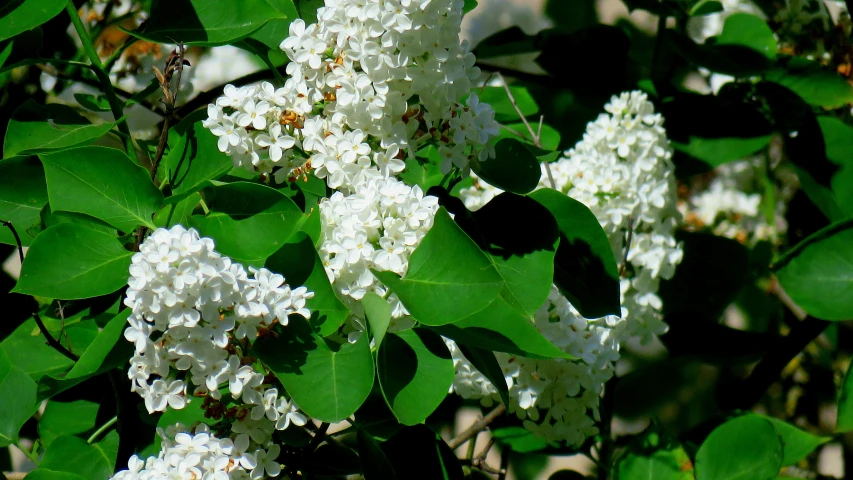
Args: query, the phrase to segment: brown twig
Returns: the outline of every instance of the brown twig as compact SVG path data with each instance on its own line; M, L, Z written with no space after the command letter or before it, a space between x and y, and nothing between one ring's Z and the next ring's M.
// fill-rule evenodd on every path
M470 427L449 441L448 445L452 450L462 445L466 441L477 435L480 432L484 430L496 419L506 412L506 406L502 403L484 417L476 422Z
M158 145L152 164L152 180L155 180L159 164L164 154L167 145L168 133L175 111L175 107L180 91L182 70L185 65L189 66L189 62L184 59L185 49L183 44L179 43L177 48L170 54L166 61L163 74L156 66L151 66L155 76L160 84L161 89L163 93L163 100L165 107L165 114ZM177 79L173 89L172 78L177 73Z
M51 335L39 315L35 309L32 313L34 319L40 331L45 337L48 345L49 345L63 355L75 362L80 358L64 346ZM16 242L20 260L23 268L24 256L22 242L16 230L11 221L0 220L0 224L10 229Z

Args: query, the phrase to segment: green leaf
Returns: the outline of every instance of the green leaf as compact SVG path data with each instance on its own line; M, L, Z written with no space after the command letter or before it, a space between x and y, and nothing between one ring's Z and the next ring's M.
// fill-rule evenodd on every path
M376 441L365 431L359 429L357 433L358 454L360 459L365 480L395 480L399 479L390 461Z
M535 141L527 127L523 122L508 123L505 129L501 129L499 133L499 138L509 138L522 140L527 148L538 157L542 157L544 152L552 152L558 149L561 137L559 132L548 124L543 124L540 131L538 121L531 124L531 128L539 135L540 144L541 148L534 146Z
M776 60L776 40L773 32L764 20L752 14L739 12L728 16L725 21L722 33L716 39L716 45L738 45L752 49L764 55L770 60Z
M0 409L3 413L0 417L0 447L4 447L17 442L20 429L24 424L35 412L38 406L36 402L36 384L25 372L13 365L11 360L3 348L0 348Z
M482 374L491 382L498 392L503 402L508 408L510 404L509 395L503 370L497 360L493 352L488 350L475 347L463 344L457 344L457 346L465 358Z
M64 149L90 143L105 134L113 127L112 123L94 125L71 108L60 104L40 105L30 98L16 109L9 122L4 143L4 158L22 154L32 154Z
M838 394L838 407L835 431L841 433L853 430L853 373L853 362L848 367L842 384Z
M293 0L267 0L269 4L279 12L283 18L272 19L248 38L236 45L243 49L250 45L250 51L259 55L265 63L272 67L286 63L288 60L285 54L279 48L282 39L289 37L289 27L291 22L300 17Z
M95 146L78 148L40 156L46 176L51 209L87 214L103 221L126 233L133 232L137 226L143 225L153 229L152 217L162 204L163 196L151 181L147 170L135 164L127 155L116 149Z
M110 471L115 471L115 465L118 454L119 440L119 436L117 430L112 430L99 442L95 443L94 446L102 451L104 456L108 459L109 463Z
M284 15L264 0L244 0L237 2L218 2L211 4L204 0L152 0L149 21L142 32L132 31L134 36L159 43L169 43L182 42L189 45L208 46L223 45L246 37L261 28L268 22L275 19L284 19Z
M91 94L83 93L75 93L74 97L80 105L89 110L96 112L111 112L111 107L108 101L104 95L100 95L96 96Z
M185 198L173 203L168 203L161 208L155 215L152 222L158 227L170 228L177 224L186 225L189 217L201 200L201 195L197 192L191 194Z
M521 141L513 138L504 138L499 140L495 146L496 157L482 162L474 166L475 173L488 183L503 190L519 194L524 194L530 192L538 185L541 174L541 170L537 159Z
M801 460L805 458L819 446L831 440L831 437L813 435L795 426L774 417L760 416L762 418L770 422L776 430L777 434L781 439L783 447L783 466L795 465Z
M86 477L69 472L57 471L44 468L37 468L27 474L25 478L28 480L87 480Z
M488 350L504 352L531 358L575 358L561 350L548 341L536 328L531 317L522 314L499 297L498 299L484 309L453 324L432 327L440 334L457 342Z
M217 251L238 261L246 263L263 264L264 260L283 246L298 229L304 216L298 206L289 198L277 190L258 184L243 182L237 182L209 188L204 191L213 194L212 200L207 195L210 212L207 216L196 215L189 217L190 224L199 230L202 235L211 237L215 240Z
M831 108L837 108L853 102L853 86L843 77L836 72L828 69L818 63L800 57L784 58L785 62L782 65L773 69L767 73L766 79L784 86L793 91L810 105Z
M829 116L819 116L817 119L822 132L826 147L826 156L833 163L844 166L853 167L853 126L849 125L837 118Z
M464 0L463 8L463 12L466 13L470 12L472 10L477 7L479 1L475 0Z
M103 450L79 438L71 436L61 436L52 442L50 446L46 451L39 465L39 469L46 469L58 472L66 472L75 474L90 480L103 480L108 478L112 475L112 471L109 467L110 463Z
M826 320L848 320L853 318L853 218L830 225L803 240L782 258L775 267L778 280L792 300L811 315Z
M389 333L379 348L377 356L377 372L382 391L389 406L401 424L408 425L422 423L438 406L447 395L454 378L454 367L450 352L441 337L432 331L421 328L417 328L395 333Z
M697 44L685 34L669 29L663 33L673 51L690 62L715 72L738 77L745 77L762 74L772 66L772 62L766 54L748 46L737 44L719 44L709 41L704 44Z
M716 167L729 162L742 159L752 155L769 145L771 136L769 135L747 138L733 137L713 138L705 138L694 136L690 136L688 144L672 141L673 148L705 162L711 167Z
M24 262L20 278L13 291L18 293L66 300L88 298L111 293L126 285L130 260L132 253L124 249L120 242L113 236L71 223L63 223L47 229L39 235L33 243Z
M486 307L497 298L503 286L502 278L486 256L449 216L442 207L436 215L434 224L410 258L408 271L403 279L392 273L374 271L375 276L397 294L400 299L415 319L427 325L442 325L460 320Z
M391 320L391 306L386 300L375 293L371 291L365 294L361 301L376 347L380 347Z
M7 0L0 8L0 40L12 37L18 34L36 27L46 22L63 11L66 2L62 0Z
M598 318L608 315L621 315L621 300L616 262L610 243L594 214L583 204L561 193L551 189L541 189L529 195L550 211L556 220L561 234L560 244L556 252L554 282L581 315L587 318Z
M636 439L616 461L615 466L615 480L645 479L664 480L694 480L693 466L685 450L676 442L652 431Z
M43 414L39 420L38 427L40 438L43 445L48 446L59 436L68 435L78 435L93 429L96 424L96 419L99 407L97 403L84 400L80 400L68 402L61 402L50 400L47 404Z
M46 205L41 212L41 225L38 231L39 233L45 229L63 223L72 223L95 230L110 234L112 236L117 236L117 229L114 227L94 217L84 214L69 212L57 211L55 212L50 210L50 205Z
M692 16L703 16L721 12L725 9L720 1L707 0L699 0L690 8L689 15Z
M368 337L363 334L355 344L335 345L313 332L308 322L298 316L292 316L278 337L269 337L258 340L254 346L254 352L275 374L297 405L308 415L324 422L338 422L352 415L370 394L374 379L374 363L370 350Z
M775 478L782 464L783 454L782 443L773 425L769 421L754 415L747 415L730 420L715 429L705 440L696 454L696 480L770 480Z
M314 297L306 301L306 306L311 312L310 324L316 329L321 336L327 336L336 332L350 314L349 310L337 297L314 246L314 242L305 233L297 233L290 242L284 245L275 253L266 260L265 267L274 272L282 274L285 278L287 283L293 288L304 286L314 293Z
M120 339L128 318L129 312L124 310L112 318L108 323L81 355L79 359L65 377L65 379L72 379L90 375L98 371Z
M30 333L38 327L32 318L23 323L4 339L0 345L15 367L19 368L31 377L34 381L38 381L44 375L66 371L74 362L47 345L44 337L40 335L35 336Z
M503 86L487 86L477 92L481 103L489 104L495 112L495 120L502 123L519 121L519 115ZM518 107L524 117L528 117L537 113L540 109L526 87L514 86L510 86L509 88Z
M26 230L33 225L40 223L40 211L47 202L47 190L42 166L35 157L17 157L0 161L0 178L3 182L3 186L0 190L0 220L10 221L16 229L24 246L29 246L35 237ZM15 240L9 228L3 227L0 231L0 243L15 245Z
M207 129L202 126L202 120L207 118L207 111L199 110L185 118L174 127L169 133L170 152L163 158L162 165L174 194L184 194L196 191L206 185L208 180L215 180L226 174L233 166L231 159L226 155L218 150L216 137Z
M426 425L417 425L402 429L386 442L382 444L382 448L396 472L408 472L412 471L413 466L417 466L417 477L425 479L461 480L464 478L462 469L454 453L442 439Z
M523 427L517 426L511 426L494 429L492 429L492 435L499 444L509 447L512 451L520 453L529 453L543 450L549 446L548 442L542 437L537 435Z

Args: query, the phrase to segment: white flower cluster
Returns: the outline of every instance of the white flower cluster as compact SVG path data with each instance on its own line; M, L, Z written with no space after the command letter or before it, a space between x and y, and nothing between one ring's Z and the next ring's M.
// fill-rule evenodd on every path
M165 430L157 429L162 441L159 455L150 457L144 461L135 455L128 460L128 469L116 473L111 479L118 480L203 479L214 480L258 480L269 477L277 477L281 472L281 466L277 461L281 448L268 440L262 445L250 440L246 436L234 438L217 438L205 424L200 424L193 430L183 425L179 424Z
M765 167L763 158L752 158L724 164L717 168L709 181L704 178L695 179L688 188L686 198L679 200L678 207L685 219L685 226L692 231L708 230L717 235L733 239L745 244L752 244L763 239L776 243L787 230L785 215L786 206L798 186L796 175L787 169L781 168L774 169L774 177L782 182L780 186L773 188L772 195L776 202L771 219L761 210L762 194L766 187L762 180L765 176L764 171Z
M266 174L274 171L278 182L311 169L332 188L355 191L354 180L363 169L377 169L386 177L403 171L406 158L413 158L419 146L434 143L444 159L443 167L447 172L452 164L466 170L471 157L483 161L495 154L488 141L499 129L490 106L480 103L470 84L480 75L466 41L459 43L463 0L326 0L325 7L318 9L318 23L307 25L299 18L290 24L290 35L280 46L292 61L286 66L289 78L281 89L268 84L238 88L229 85L222 97L209 106L205 126L219 138L219 149L231 156L235 165Z
M596 216L609 238L614 256L620 265L626 259L621 280L622 315L589 320L583 318L554 287L546 304L536 313L536 326L550 341L568 353L581 358L582 362L528 359L502 354L498 355L511 395L510 410L525 420L525 427L551 440L561 440L576 445L597 432L598 405L604 382L613 376L620 343L637 336L644 341L667 330L660 314L662 303L656 293L660 279L671 277L683 254L673 235L679 216L676 206L674 167L661 116L655 113L645 94L634 91L613 98L604 108L608 112L589 124L582 140L562 158L549 165L556 189L585 204ZM497 399L496 391L464 358L455 346L451 346L456 364L456 378L452 389L467 398ZM475 186L462 191L460 195L468 208L476 210L501 191L476 178ZM544 164L540 187L551 187Z
M350 339L354 340L363 329L363 313L359 301L367 292L372 291L384 297L388 291L370 272L371 268L403 275L407 271L409 258L433 224L438 207L437 197L425 196L419 186L410 187L394 177L383 177L374 171L367 171L361 174L358 191L349 195L337 192L320 203L322 223L322 243L318 249L329 279L355 316L350 323ZM392 318L398 322L409 314L394 293L387 298L392 306Z
M193 386L192 396L206 397L202 406L212 418L233 417L232 432L246 437L238 443L251 439L262 444L275 429L285 429L291 422L302 426L307 420L267 379L268 372L258 372L246 350L246 346L277 324L287 325L289 315L311 316L305 302L314 295L304 287L290 289L282 276L265 269L250 268L248 274L243 266L214 251L214 242L208 238L200 238L196 231L178 225L172 228L155 230L140 246L140 251L133 256L125 304L132 309L124 336L136 345L128 374L134 391L144 398L146 408L150 412L184 408L189 401L187 390ZM224 390L234 401L220 402ZM235 404L226 410L224 403Z

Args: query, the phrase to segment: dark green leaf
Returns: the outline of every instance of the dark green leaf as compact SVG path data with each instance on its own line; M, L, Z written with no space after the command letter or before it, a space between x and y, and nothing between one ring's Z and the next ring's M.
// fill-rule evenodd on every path
M173 203L168 203L161 208L155 215L152 222L159 227L169 228L177 224L186 225L189 217L201 200L201 195L197 192L189 195L185 198Z
M0 409L3 413L0 417L0 447L4 447L17 442L20 429L24 424L37 409L36 398L36 384L25 372L13 365L12 361L2 348L0 348Z
M853 86L841 75L815 62L799 57L784 58L780 66L773 69L767 73L766 79L784 86L793 91L810 105L831 108L836 108L853 102Z
M749 157L770 144L771 135L746 138L733 137L715 138L704 138L691 135L688 143L671 142L674 148L704 162L710 167L715 167L733 161Z
M391 409L402 425L411 425L422 423L438 406L447 395L454 378L453 360L447 347L439 335L422 327L395 333L389 333L379 348L377 356L377 371L383 394Z
M520 426L511 426L494 429L492 431L492 435L498 443L506 446L515 452L522 453L529 453L543 450L549 446L548 442L542 437L536 435L532 432Z
M818 116L817 120L822 131L826 147L826 155L829 160L839 165L853 167L853 126L849 125L837 118L829 116Z
M118 240L107 234L70 223L63 223L47 229L39 235L33 243L24 262L20 278L14 292L66 300L94 297L114 292L126 284L128 276L128 269L132 252L125 250Z
M714 44L710 42L703 44L696 44L686 34L678 33L673 30L665 30L665 36L673 51L687 60L699 66L704 67L714 72L740 77L744 77L761 74L772 66L771 60L763 53L749 47L738 44Z
M477 246L449 216L444 209L440 209L435 218L435 223L410 258L408 272L403 279L390 272L374 272L378 279L396 293L413 317L420 322L429 325L440 325L455 322L485 308L497 298L503 286L501 277L489 260Z
M169 139L170 151L163 159L162 166L165 170L166 176L174 194L184 194L198 190L204 186L208 180L214 180L226 174L233 166L231 159L226 155L218 150L216 137L207 129L202 126L201 121L206 118L206 111L199 111L185 118L170 131Z
M782 443L773 425L769 421L754 415L747 415L730 420L715 429L705 440L696 455L696 480L769 480L774 479L782 464L783 452Z
M32 243L34 236L27 231L29 227L39 223L41 210L47 202L47 190L42 166L35 157L17 157L0 161L0 177L4 186L0 189L0 220L10 221L16 229L24 246L28 246ZM15 245L15 240L9 228L3 227L0 231L0 243Z
M74 97L80 105L89 110L96 112L110 112L111 110L109 103L104 95L100 95L96 96L91 94L83 93L75 93Z
M775 266L777 278L793 301L813 316L826 320L848 320L853 318L853 220L846 220L829 226L808 237L786 254Z
M693 466L686 452L678 443L656 432L652 431L636 439L616 461L615 468L615 480L647 479L658 480L690 480L694 479Z
M94 125L71 108L60 104L40 105L30 98L20 106L12 115L6 133L4 147L4 157L10 157L24 153L31 154L63 149L90 143L105 134L112 128L113 124L109 123L98 125Z
M189 217L190 224L199 230L202 235L211 237L215 240L217 251L244 263L262 264L264 260L283 246L298 229L305 216L296 204L289 198L277 190L258 184L243 182L237 182L209 188L204 192L210 192L214 197L207 197L210 212L207 216L196 215Z
M853 372L853 362L848 367L843 381L838 393L838 408L835 432L847 432L853 430Z
M308 456L306 470L310 471L318 477L331 476L337 477L353 475L361 472L361 467L359 459L356 453L350 448L340 443L324 443Z
M126 324L129 312L124 310L111 319L108 323L81 355L79 359L65 377L67 379L72 379L90 375L98 371L118 341L124 341L121 337L123 331Z
M716 39L716 45L737 45L749 48L762 54L770 60L776 60L776 40L773 32L765 21L758 17L747 13L738 12L730 15L726 18L722 33Z
M703 16L721 12L725 9L720 1L707 0L699 0L690 8L689 15L692 16Z
M362 430L357 431L358 452L365 480L395 480L399 478L396 473L390 461L378 444L369 434Z
M324 0L294 0L299 14L299 17L303 19L306 24L317 23L317 10L325 6Z
M488 183L503 190L519 194L525 194L535 189L541 176L541 170L537 159L522 142L514 138L504 138L499 140L495 146L496 157L479 163L474 167L475 173Z
M153 229L152 217L162 204L163 196L152 182L147 171L134 163L127 155L118 150L96 146L77 148L40 156L45 171L51 208L56 211L66 211L86 214L99 219L126 233L133 232L137 226L143 225Z
M508 388L506 384L504 373L493 352L488 350L475 347L463 344L457 344L457 346L466 359L482 374L491 382L498 392L503 402L507 407L510 405Z
M391 320L391 306L386 300L375 293L371 291L365 294L361 301L376 347L380 347Z
M608 315L621 315L619 283L615 257L607 237L593 213L583 204L561 193L551 189L542 189L530 194L531 197L550 211L556 220L561 234L560 244L556 253L555 262L554 282L582 316L589 318L598 318Z
M67 370L74 362L67 358L51 347L47 345L44 337L40 335L32 335L33 330L37 328L34 319L29 319L18 327L0 343L0 347L5 351L14 366L20 369L30 376L34 381L38 381L43 375L59 373Z
M248 36L272 20L286 18L283 14L264 0L245 0L238 2L217 2L212 4L204 0L152 0L150 17L144 29L140 32L132 32L135 36L159 43L170 43L181 42L191 45L212 46L230 43Z
M96 418L99 407L97 403L84 400L80 400L68 402L60 402L51 400L47 404L43 414L39 421L38 426L40 438L43 445L48 446L59 436L68 435L77 435L92 430L95 426Z
M482 59L535 52L539 50L539 37L527 35L519 26L514 26L507 29L499 31L487 37L479 42L474 50L474 53L478 59Z
M337 297L311 239L303 233L298 233L292 238L290 243L285 244L275 253L266 260L265 267L277 273L284 275L287 282L293 288L303 285L314 293L314 297L308 300L306 306L313 313L310 322L313 328L318 329L318 333L322 336L327 336L336 332L350 314L349 310Z
M531 129L533 129L534 133L539 135L540 147L534 146L535 140L526 126L523 122L516 122L514 123L508 123L505 128L501 129L499 133L499 138L509 138L521 140L527 149L537 157L542 157L553 152L558 149L561 137L559 132L549 125L543 124L540 131L538 122L530 124ZM553 157L549 160L553 161ZM559 156L559 153L554 154Z
M489 86L477 91L481 103L489 104L495 110L495 119L499 122L515 122L519 120L519 115L504 87L502 86ZM523 116L528 117L537 113L539 109L535 101L528 91L526 87L514 86L509 87L517 106Z
M0 8L0 40L12 37L20 33L38 26L46 22L63 11L66 2L62 0L7 0Z
M258 340L254 346L255 353L279 379L296 404L308 415L324 422L338 422L352 415L370 394L374 378L374 365L367 336L363 334L355 344L335 345L313 332L308 322L298 316L292 316L288 324L277 337L270 337Z

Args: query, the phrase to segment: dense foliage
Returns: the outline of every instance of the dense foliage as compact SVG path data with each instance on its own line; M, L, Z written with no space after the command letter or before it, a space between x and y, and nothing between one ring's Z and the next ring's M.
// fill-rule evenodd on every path
M839 443L853 462L853 379L848 373L853 312L853 32L849 0L622 0L631 17L604 24L594 1L547 1L537 34L495 21L501 11L524 22L524 2L451 0L11 0L0 6L0 111L5 130L0 168L0 252L22 266L0 280L4 310L0 330L0 431L0 470L36 480L339 478L591 478L681 480L812 478L827 474L826 452ZM570 456L588 459L572 468L545 474L544 459ZM460 412L473 410L482 416L460 422Z

